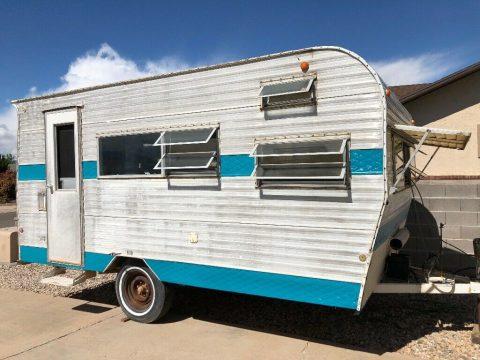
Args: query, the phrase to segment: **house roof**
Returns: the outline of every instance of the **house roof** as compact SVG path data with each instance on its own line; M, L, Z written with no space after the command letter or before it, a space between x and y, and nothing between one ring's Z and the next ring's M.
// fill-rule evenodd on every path
M408 96L420 90L421 90L430 85L430 83L423 83L421 84L417 84L405 85L393 86L389 88L397 95L397 96L400 100L400 102L403 98Z
M409 85L393 87L391 88L398 96L400 101L404 104L408 102L416 99L422 96L432 92L453 82L463 78L475 72L480 70L480 62L477 62L458 71L448 75L442 78L437 81L430 84L421 84ZM394 88L401 88L397 90L401 93L399 94ZM410 86L412 91L407 91ZM405 92L405 95L401 95L402 92Z

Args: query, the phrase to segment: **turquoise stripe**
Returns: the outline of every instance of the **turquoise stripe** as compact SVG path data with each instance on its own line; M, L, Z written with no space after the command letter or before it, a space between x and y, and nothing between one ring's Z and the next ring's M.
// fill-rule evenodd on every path
M48 261L47 248L43 247L25 246L20 246L20 260L27 263L35 263L63 267L71 269L80 269L101 272L105 270L108 265L113 259L112 255L90 252L84 252L84 266L77 266Z
M83 179L96 179L97 177L97 161L83 161L82 164L82 173Z
M348 282L320 279L239 269L157 260L146 260L147 264L156 274L161 281L197 287L282 299L351 309L356 309L360 292L361 284Z
M33 164L29 165L19 165L18 172L18 181L46 180L46 168L45 164ZM97 179L97 161L82 161L82 175L84 179Z
M352 175L379 175L383 174L383 149L379 148L380 149L356 149L350 151L350 169ZM250 176L254 168L254 159L247 154L238 154L234 155L221 155L221 176L227 177Z
M27 263L31 263L46 264L48 263L47 254L47 249L42 247L24 246L20 246L19 249L19 254L20 260Z
M358 149L350 151L350 167L352 175L381 175L383 172L383 149ZM221 177L227 177L250 176L253 171L255 162L254 159L247 154L237 154L233 155L221 155ZM45 180L45 164L36 164L34 165L19 165L19 181L38 180ZM82 161L82 174L84 179L97 179L97 161Z
M249 156L249 154L238 154L234 155L221 155L221 177L250 176L254 168L255 163L254 158Z
M239 293L276 298L288 300L352 309L356 309L361 287L361 284L357 283L338 281L264 272L195 264L160 260L144 259L148 265L162 281L178 284L218 290ZM56 265L68 268L81 268L67 265L49 263L47 259L47 248L20 245L20 258L22 262ZM84 258L85 263L82 269L100 272L104 271L113 258L112 255L89 252L85 252Z
M383 149L358 149L350 151L350 167L352 175L379 175L383 174Z
M18 180L21 181L46 180L46 169L45 164L32 164L30 165L19 165L18 170Z

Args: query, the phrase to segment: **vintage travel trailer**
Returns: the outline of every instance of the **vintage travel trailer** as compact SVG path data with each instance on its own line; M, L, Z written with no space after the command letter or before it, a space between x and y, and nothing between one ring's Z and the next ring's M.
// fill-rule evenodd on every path
M414 168L414 159L422 144L462 150L471 135L460 131L415 127L409 114L374 71L360 56L339 47L314 47L133 80L13 101L18 110L18 218L20 257L22 262L55 265L52 277L43 281L54 283L68 282L61 274L63 268L85 270L79 278L69 280L71 285L100 272L118 272L116 286L119 303L130 318L144 322L153 322L168 310L170 283L305 302L360 311L373 292L442 292L446 287L454 292L478 292L478 283L454 284L447 278L427 278L423 284L386 283L385 263L408 241L408 230L404 227L412 196L411 186L423 170Z

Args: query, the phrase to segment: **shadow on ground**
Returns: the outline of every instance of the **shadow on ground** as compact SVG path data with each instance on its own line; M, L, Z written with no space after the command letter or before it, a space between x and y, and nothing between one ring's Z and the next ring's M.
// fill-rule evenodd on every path
M451 330L471 330L475 297L464 295L373 295L362 312L358 315L351 311L293 302L179 286L175 288L175 299L170 312L162 322L175 322L191 317L205 321L292 337L320 343L332 343L346 347L352 347L379 354L397 351L412 341L441 330L442 326ZM113 281L93 289L87 289L72 295L74 298L111 305L117 305Z

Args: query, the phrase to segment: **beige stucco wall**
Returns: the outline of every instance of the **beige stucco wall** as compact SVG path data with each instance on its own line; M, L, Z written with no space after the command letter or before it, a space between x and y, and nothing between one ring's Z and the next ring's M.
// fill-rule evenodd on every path
M425 126L449 129L456 129L468 131L472 134L469 142L464 150L439 149L435 156L428 165L425 171L429 176L456 175L480 175L480 163L478 141L478 127L480 123L480 70L462 79L458 80L431 93L404 104L415 120L417 126ZM416 165L419 169L423 169L430 156L418 154ZM421 150L430 155L436 148L424 146Z

